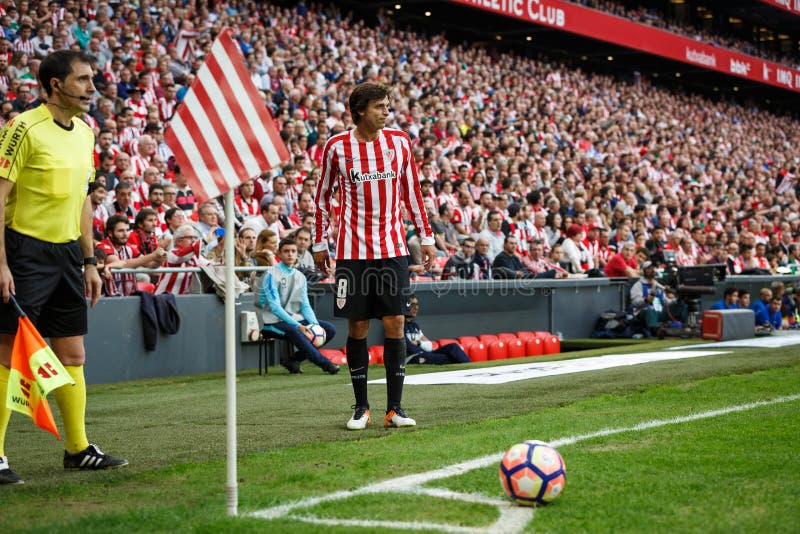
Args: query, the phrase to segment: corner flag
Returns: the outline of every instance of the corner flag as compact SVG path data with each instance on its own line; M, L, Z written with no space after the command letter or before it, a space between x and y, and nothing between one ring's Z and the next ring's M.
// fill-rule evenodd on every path
M290 158L289 152L275 127L271 116L245 68L243 54L232 36L232 30L228 28L220 33L197 76L169 124L164 136L198 201L202 203L229 190Z

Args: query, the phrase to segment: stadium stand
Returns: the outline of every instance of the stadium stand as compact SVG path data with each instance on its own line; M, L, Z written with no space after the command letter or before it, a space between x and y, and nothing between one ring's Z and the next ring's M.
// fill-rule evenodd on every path
M432 180L432 209L444 202L451 205L452 220L474 237L486 230L486 214L495 209L503 216L502 233L517 235L519 256L527 256L529 240L544 240L550 250L574 224L581 228L580 271L595 272L622 242L647 243L650 253L673 249L682 265L726 263L731 274L751 272L782 273L800 267L798 186L800 127L795 117L751 104L700 96L647 79L637 83L568 66L550 59L508 54L488 47L450 42L441 34L430 35L403 30L379 13L375 25L330 4L226 2L203 7L173 2L66 2L4 2L0 7L0 87L5 95L0 107L3 124L40 101L35 79L39 58L57 48L82 48L97 60L97 93L91 112L83 118L97 133L98 178L106 181L108 196L97 203L95 227L102 236L104 220L121 209L113 197L116 182L133 181L132 203L124 211L131 218L143 207L155 208L161 222L152 230L158 238L171 235L164 215L172 208L181 208L196 225L202 254L223 262L214 231L223 214L209 224L198 218L199 208L162 135L221 27L233 27L253 79L292 155L292 162L254 177L253 187L237 197L237 223L241 228L261 218L282 237L308 222L314 206L304 191L313 195L325 139L352 126L345 99L354 85L368 79L393 85L393 125L410 135L422 176ZM618 2L585 0L581 4L738 51L797 65L797 55L779 55L762 44L683 25L662 12ZM157 180L176 193L162 199L149 195L146 170L158 169ZM444 248L435 272L417 274L417 282L437 281L453 250ZM535 219L543 214L549 223L558 227L537 227ZM276 205L277 217L263 218L255 203L269 214ZM588 234L593 227L602 230L596 240ZM112 141L102 140L101 131L111 133ZM663 266L663 256L650 258Z

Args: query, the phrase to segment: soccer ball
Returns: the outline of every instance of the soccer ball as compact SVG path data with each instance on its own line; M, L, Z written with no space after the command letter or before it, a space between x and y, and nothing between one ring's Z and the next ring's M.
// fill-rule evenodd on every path
M318 348L323 346L326 340L326 333L324 329L321 325L317 324L312 324L307 326L308 332L306 335L309 340L314 346Z
M553 501L564 489L566 478L566 469L562 458L558 451L544 442L536 440L530 440L513 445L506 453L501 460L499 471L500 482L505 492L512 500L521 505L530 506L547 504Z

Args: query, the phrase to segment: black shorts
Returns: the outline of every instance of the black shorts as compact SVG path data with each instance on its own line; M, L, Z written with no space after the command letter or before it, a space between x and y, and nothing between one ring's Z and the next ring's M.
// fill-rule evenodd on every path
M336 282L334 290L334 316L357 320L380 318L387 316L406 315L410 308L410 289L407 256L370 260L338 260L336 264Z
M15 298L43 337L65 337L87 334L87 304L85 294L85 285L82 272L83 260L82 249L78 241L62 244L49 243L6 229L5 238L7 261L14 280ZM18 315L13 304L0 302L0 333L15 334L17 329Z

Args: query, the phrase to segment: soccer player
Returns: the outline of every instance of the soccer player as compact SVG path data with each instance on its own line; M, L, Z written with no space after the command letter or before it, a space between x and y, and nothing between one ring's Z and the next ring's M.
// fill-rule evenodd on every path
M430 269L435 255L434 239L424 208L410 139L403 131L384 127L390 112L389 87L369 82L356 86L349 97L349 106L355 129L332 136L323 149L322 173L315 196L316 211L312 251L316 265L322 272L331 273L328 248L327 224L336 185L341 210L336 239L336 290L334 315L348 318L347 356L355 398L354 413L346 425L349 430L362 430L369 424L370 416L367 392L368 349L366 340L371 318L381 318L385 332L384 357L387 385L387 408L384 419L384 427L405 427L417 425L415 421L407 416L401 405L405 368L404 315L410 308L408 264L408 252L401 210L403 204L419 235L425 270Z
M76 384L55 389L54 395L64 421L66 449L62 463L66 469L96 470L126 466L129 462L105 454L87 440L85 429L86 389L83 368L85 357L84 337L88 325L86 291L94 305L101 294L101 280L97 271L92 238L92 205L86 189L94 177L93 155L94 139L92 130L75 115L88 112L93 92L91 59L81 51L56 51L42 60L38 78L47 95L47 103L21 114L7 124L0 137L0 153L4 159L0 167L0 290L6 304L12 293L44 337L49 337L52 348ZM0 305L0 399L6 399L10 360L18 319L12 305ZM0 484L20 484L23 480L10 469L3 447L10 413L3 400L0 404Z

